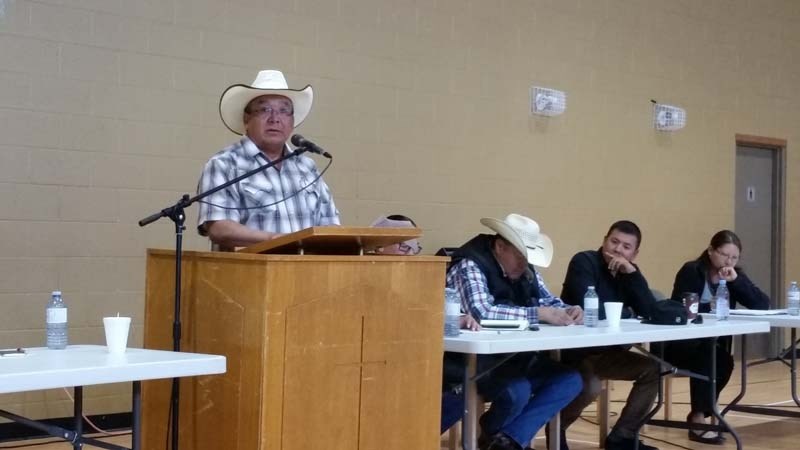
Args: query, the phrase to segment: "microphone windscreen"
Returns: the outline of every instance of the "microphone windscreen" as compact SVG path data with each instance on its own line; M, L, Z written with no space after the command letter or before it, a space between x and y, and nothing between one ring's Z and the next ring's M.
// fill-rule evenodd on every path
M293 135L291 139L291 143L297 147L301 147L306 145L306 140L302 135L296 134L294 135Z

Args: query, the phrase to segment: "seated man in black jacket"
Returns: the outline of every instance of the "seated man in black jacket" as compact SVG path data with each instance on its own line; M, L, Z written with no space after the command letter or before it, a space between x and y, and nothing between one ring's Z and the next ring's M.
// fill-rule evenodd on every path
M605 319L603 303L607 301L623 302L623 318L630 316L630 309L637 315L646 317L655 301L644 276L633 262L638 253L641 242L641 230L632 222L623 220L615 223L610 227L600 249L581 252L573 256L569 264L561 296L565 303L583 306L584 295L589 286L594 286L599 298L599 318ZM658 390L658 365L648 357L618 346L570 350L562 352L562 360L579 368L584 381L584 388L580 395L562 411L562 432L579 417L583 409L596 398L600 390L599 380L624 380L633 381L633 386L624 407L605 444L607 450L633 450L636 443L636 435L640 422L651 409ZM640 442L638 448L642 450L658 450L654 447Z

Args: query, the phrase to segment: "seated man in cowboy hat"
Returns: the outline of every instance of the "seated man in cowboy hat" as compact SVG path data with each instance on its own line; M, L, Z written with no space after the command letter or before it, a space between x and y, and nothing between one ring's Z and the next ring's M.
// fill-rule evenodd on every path
M503 220L488 218L481 219L481 223L495 231L496 235L480 234L453 252L451 266L447 274L446 285L459 291L464 309L476 319L527 319L532 325L541 321L556 325L565 325L582 322L583 312L579 306L568 307L549 292L533 265L546 267L551 263L553 248L550 239L540 232L538 224L531 219L517 214L510 214ZM518 354L492 370L478 382L479 393L492 403L490 408L480 419L482 431L478 444L481 450L523 450L540 428L578 395L583 385L578 373L548 359L547 355L530 352ZM478 372L492 367L507 355L483 355L478 357Z
M597 397L600 391L600 380L605 379L633 381L632 389L616 423L606 439L605 446L606 450L633 450L637 442L636 434L641 421L650 411L658 391L658 364L642 354L631 352L627 347L613 346L570 350L562 352L562 361L579 369L584 381L584 391L562 411L562 432L580 416L582 410ZM629 316L631 309L640 316L649 317L649 311L656 301L641 270L633 262L638 253L641 240L641 231L635 223L621 219L610 226L600 249L580 252L573 256L568 267L561 295L565 302L574 305L583 305L584 296L589 286L594 286L600 300L599 311L600 319L604 319L605 313L602 303L608 301L624 302L623 317ZM639 450L658 450L652 446L638 442Z
M197 231L224 249L245 246L313 226L339 225L339 215L328 187L320 177L314 161L304 155L299 155L209 196L200 202ZM204 192L244 173L292 152L287 143L296 126L300 125L310 112L313 100L313 91L310 85L300 90L289 89L283 74L275 70L262 70L251 86L236 84L226 89L220 99L219 110L223 123L234 133L243 136L240 140L212 156L205 166L198 185L198 192Z

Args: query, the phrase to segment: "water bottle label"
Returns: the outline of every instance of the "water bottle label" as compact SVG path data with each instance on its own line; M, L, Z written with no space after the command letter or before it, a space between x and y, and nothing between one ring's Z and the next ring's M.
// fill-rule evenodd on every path
M789 293L788 297L789 301L795 300L796 301L800 301L800 291L796 292L793 292Z
M584 325L587 327L598 327L599 311L597 308L586 308L584 318Z
M726 320L729 315L729 305L727 299L721 298L723 299L717 299L716 309L715 313L717 320Z
M584 309L595 309L599 308L599 299L596 297L588 297L584 299Z
M48 308L46 314L46 319L47 323L51 324L58 323L67 323L67 308Z
M457 316L461 314L460 308L460 304L458 303L454 303L448 302L445 306L445 314L449 316L453 316L453 315Z

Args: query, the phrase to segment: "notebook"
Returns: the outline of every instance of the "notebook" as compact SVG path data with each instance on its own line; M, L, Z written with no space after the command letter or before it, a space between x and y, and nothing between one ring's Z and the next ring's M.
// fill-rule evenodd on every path
M776 315L787 315L787 309L756 310L746 309L735 309L730 311L731 315L755 316Z

